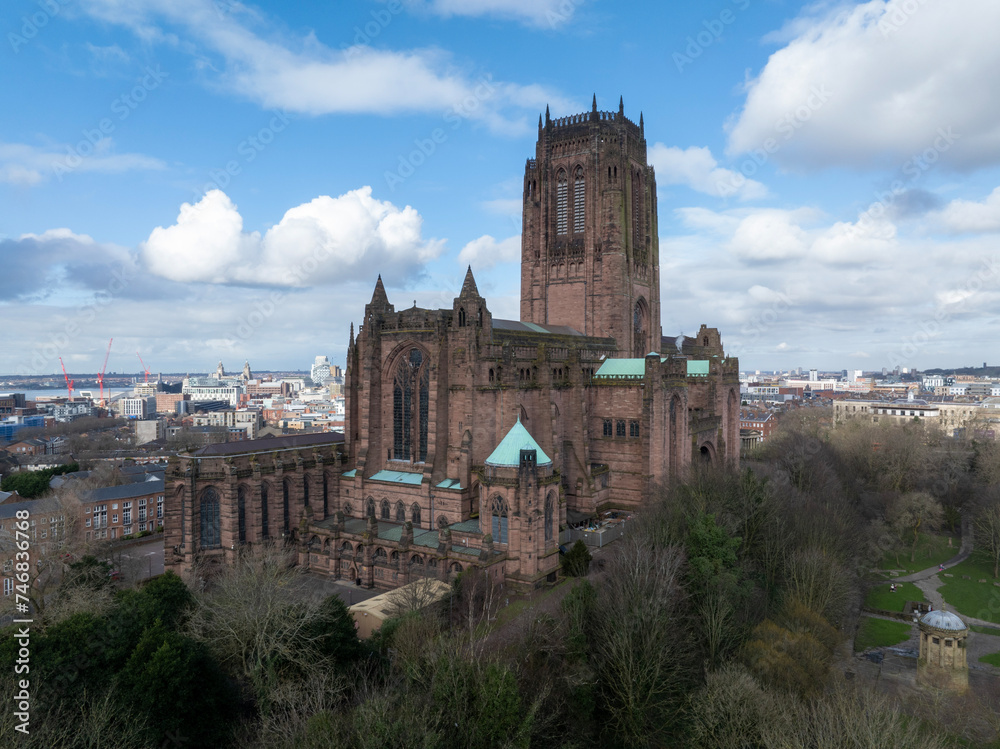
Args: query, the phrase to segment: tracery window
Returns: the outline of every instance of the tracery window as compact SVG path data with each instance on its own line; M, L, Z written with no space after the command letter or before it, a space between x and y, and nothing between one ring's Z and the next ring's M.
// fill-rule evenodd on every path
M626 429L625 420L616 420L616 437L626 437Z
M268 485L265 483L261 485L261 521L262 523L261 536L265 539L269 537L269 509L268 504L269 492Z
M365 508L365 517L375 518L376 514L375 506L375 502L373 498L369 497L366 501Z
M402 502L398 501L396 505L395 512L395 518L397 522L405 522L405 508Z
M553 540L554 532L554 495L550 492L546 498L544 509L544 537L547 544Z
M237 491L238 497L238 539L240 543L246 543L246 498L247 490L245 486L240 486Z
M639 358L644 357L647 352L644 350L646 347L648 311L644 299L640 298L635 304L633 318L633 336L635 357Z
M383 499L380 504L380 518L387 521L390 520L390 504L387 499Z
M556 234L563 235L567 234L567 193L568 185L566 173L561 170L557 176L556 195Z
M285 479L282 484L283 504L283 531L286 536L289 532L290 528L290 518L289 495L290 491L289 480Z
M509 508L505 499L501 495L497 495L492 499L491 506L491 529L494 542L504 544L508 544L508 530Z
M411 507L411 521L414 528L419 527L421 522L421 509L418 503L414 503Z
M425 462L427 457L429 398L429 362L418 348L413 348L397 365L393 383L393 459L421 462Z
M585 230L585 184L584 173L582 167L577 167L574 178L574 233L583 233Z
M208 487L202 492L199 511L200 517L200 548L212 548L221 546L220 519L220 505L218 492L212 487Z

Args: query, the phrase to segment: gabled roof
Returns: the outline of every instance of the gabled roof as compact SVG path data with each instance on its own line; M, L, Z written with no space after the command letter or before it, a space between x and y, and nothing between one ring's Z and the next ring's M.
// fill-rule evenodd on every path
M380 470L368 479L370 481L377 481L393 483L399 483L419 486L422 482L423 474L418 472L410 472L386 470Z
M520 463L520 454L522 449L536 450L536 464L540 466L552 464L552 460L544 452L520 421L520 416L485 462L486 465L500 467L518 467Z
M642 379L645 375L645 358L609 358L604 361L598 370L594 373L594 378L623 379Z

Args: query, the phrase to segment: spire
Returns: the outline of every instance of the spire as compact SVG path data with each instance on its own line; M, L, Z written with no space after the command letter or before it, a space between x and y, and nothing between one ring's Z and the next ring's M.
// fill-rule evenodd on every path
M624 111L623 96L620 96L619 113L619 115L624 115Z
M592 112L597 112L597 110L596 93L594 93L592 105Z
M545 123L546 125L550 124L551 121L550 112L548 104L546 106L545 119Z
M540 113L539 118L538 127L540 134L541 132L543 127L543 123L542 116Z
M475 280L471 269L471 265L469 265L464 281L462 289L460 293L460 297L479 296L479 294Z
M641 135L644 135L644 129L643 114L644 113L640 112L640 120L639 124L640 132Z
M379 274L371 302L371 304L388 305L388 300L380 274Z
M354 331L353 320L350 325L350 332L349 347L353 347L354 345Z

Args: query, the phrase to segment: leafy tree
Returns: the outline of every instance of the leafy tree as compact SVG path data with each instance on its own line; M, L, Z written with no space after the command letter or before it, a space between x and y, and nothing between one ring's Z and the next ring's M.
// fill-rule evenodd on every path
M568 576L579 577L583 577L587 575L589 571L589 566L592 559L592 555L586 545L582 540L577 540L573 546L563 557L561 561L563 573Z
M225 736L236 707L235 693L202 644L176 632L170 631L159 622L145 631L123 670L119 674L117 688L121 699L131 703L139 714L147 716L150 743L161 744L172 739L193 747L218 747Z

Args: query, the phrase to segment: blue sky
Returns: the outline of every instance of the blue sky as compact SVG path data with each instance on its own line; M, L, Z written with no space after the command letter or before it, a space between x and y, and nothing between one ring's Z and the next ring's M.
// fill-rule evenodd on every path
M55 374L61 355L71 372L97 371L109 338L116 339L108 370L139 372L136 349L154 371L207 371L221 358L229 368L305 368L317 353L343 362L350 322L358 322L380 271L394 305L450 306L469 262L495 316L518 317L520 188L525 159L533 155L538 115L549 105L554 118L588 110L595 91L600 109L616 110L621 95L630 119L642 114L658 184L663 330L668 336L715 324L745 369L963 366L991 360L1000 306L1000 103L992 84L1000 73L1000 5L986 0L911 0L806 4L776 0L719 0L694 4L587 0L387 0L246 4L224 0L14 0L0 23L0 269L0 309L4 332L0 373Z

